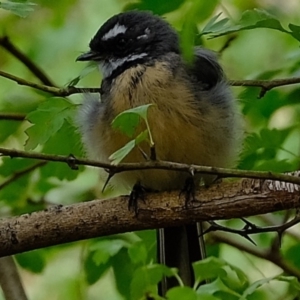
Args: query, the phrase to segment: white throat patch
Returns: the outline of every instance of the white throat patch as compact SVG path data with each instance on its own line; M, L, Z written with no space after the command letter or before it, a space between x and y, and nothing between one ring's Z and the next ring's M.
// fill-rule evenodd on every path
M127 29L127 27L123 25L118 24L120 23L115 23L117 24L105 34L102 38L103 41L104 39L104 41L115 37L119 34L121 33L125 33Z
M143 57L147 56L147 53L139 53L141 54L136 54L127 56L123 58L115 59L114 60L112 59L108 61L101 61L99 64L99 69L102 74L104 79L110 76L117 68L121 66L125 63L129 61L133 61L137 59L143 58Z

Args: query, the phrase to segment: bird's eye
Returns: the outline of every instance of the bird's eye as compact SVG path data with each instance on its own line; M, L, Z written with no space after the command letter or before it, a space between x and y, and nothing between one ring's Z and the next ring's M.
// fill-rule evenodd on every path
M124 48L126 46L127 42L127 40L123 38L121 38L118 42L118 46L117 44L118 48Z

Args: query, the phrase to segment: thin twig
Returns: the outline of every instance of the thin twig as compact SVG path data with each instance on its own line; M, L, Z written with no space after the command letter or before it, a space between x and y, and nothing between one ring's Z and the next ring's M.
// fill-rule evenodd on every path
M32 60L30 60L28 56L27 56L23 53L9 40L8 36L2 36L4 37L0 37L0 46L1 46L9 52L20 61L44 84L50 86L55 86L55 85L49 77L43 72L39 66L35 64Z
M295 84L299 84L300 82L300 77L295 77L293 78L288 78L269 80L231 80L229 81L230 85L235 86L240 86L257 87L261 87L261 91L258 97L261 98L265 95L266 92L272 89L277 87Z
M59 96L63 97L78 93L86 93L88 92L93 93L97 93L101 92L101 88L77 88L73 86L69 86L65 88L60 88L34 83L21 78L2 71L0 71L0 76L1 76L16 82L20 85L24 85L30 87L49 93L55 96Z
M26 115L25 114L15 113L0 113L0 120L6 120L21 121L25 120Z
M283 233L288 229L292 227L300 222L300 215L297 214L293 219L280 225L277 225L261 227L254 224L243 218L241 219L245 222L245 226L241 229L237 229L228 227L218 224L214 221L209 221L207 222L211 225L210 226L209 228L205 230L203 234L210 233L208 232L220 231L237 234L245 238L249 241L253 243L255 246L255 242L251 239L249 235L254 234L256 234L266 232L276 232L277 234L277 238L276 240L277 242L272 249L275 250L275 248L280 248Z
M73 86L69 86L65 88L58 88L51 86L44 85L33 83L13 75L7 73L0 70L0 76L1 76L14 81L21 85L29 86L30 87L50 93L56 96L68 96L72 94L81 93L88 93L86 92L95 93L101 93L101 88L77 88ZM229 83L233 86L239 86L260 87L262 89L259 97L263 97L266 92L276 87L283 86L300 83L300 77L296 77L292 78L281 79L269 80L230 80Z
M277 174L279 173L256 171L221 168L184 164L165 161L150 161L138 163L122 163L118 165L113 165L109 163L102 162L80 158L76 158L73 156L67 156L46 154L34 152L28 152L14 149L0 148L0 155L4 156L17 157L36 159L47 161L63 162L73 166L80 165L92 166L110 170L111 172L116 173L135 170L160 169L174 171L190 172L193 168L194 173L211 174L219 175L225 177L233 177L246 178L275 180L279 182L289 182L295 184L300 185L300 178L298 173L296 171L293 175ZM271 188L280 190L281 189L287 189L290 187L280 186L277 187L273 182Z
M283 259L280 253L269 251L260 250L259 248L251 245L247 245L243 243L237 241L234 237L232 238L227 235L223 234L225 233L219 233L215 232L211 234L212 238L217 242L220 242L231 246L238 249L239 250L250 254L259 258L261 258L269 261L280 267L284 272L291 275L297 277L300 281L300 270L295 267L287 262L287 261Z
M277 224L275 218L273 218L273 215L260 215L259 218L260 219L266 223L273 226ZM299 240L300 242L300 233L298 233L298 230L293 230L293 228L290 228L290 229L286 231L286 233L295 239Z
M19 178L29 173L38 168L47 164L47 162L43 161L41 162L39 162L23 170L19 171L16 172L11 175L11 177L2 183L0 185L0 190L2 189Z

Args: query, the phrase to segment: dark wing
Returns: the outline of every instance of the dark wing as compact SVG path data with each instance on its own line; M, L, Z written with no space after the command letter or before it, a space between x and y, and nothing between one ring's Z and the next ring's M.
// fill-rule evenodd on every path
M188 67L190 76L196 81L198 81L202 86L202 90L208 90L214 87L218 83L224 79L223 71L220 65L217 60L217 57L215 53L209 50L199 47L195 49L195 56L192 65Z

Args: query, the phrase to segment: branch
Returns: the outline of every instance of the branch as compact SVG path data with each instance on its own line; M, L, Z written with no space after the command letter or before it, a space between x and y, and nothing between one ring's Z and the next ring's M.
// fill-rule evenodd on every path
M212 233L212 237L215 242L222 243L229 245L238 249L241 251L248 253L259 258L261 258L269 261L280 267L284 272L291 275L297 277L299 281L300 279L300 270L295 267L284 260L282 256L281 256L279 252L277 252L262 250L257 247L251 245L247 245L236 240L222 233Z
M30 87L49 93L55 96L59 96L64 97L74 94L79 93L88 93L86 92L94 93L98 93L102 90L99 88L77 88L73 86L69 86L65 88L56 88L58 87L44 85L31 82L21 78L2 71L0 71L0 76L1 76L16 82L20 85L24 85Z
M6 300L26 300L28 299L23 288L20 277L17 270L16 265L12 257L3 257L5 258L0 258L0 285L3 291Z
M262 98L265 94L265 93L273 88L274 88L287 85L295 84L299 84L300 82L300 77L296 77L292 78L279 79L269 80L230 80L229 83L233 86L240 86L257 87L261 87L261 91L258 97L258 98Z
M50 86L55 86L55 85L45 73L41 70L39 66L38 66L23 53L11 42L7 36L3 36L5 37L0 37L0 45L14 56L20 61L44 84Z
M140 200L137 215L133 212L128 210L128 195L104 200L98 200L65 206L60 205L54 206L46 210L11 218L0 220L0 256L4 256L49 246L91 238L125 232L174 226L203 221L236 218L260 214L299 207L299 193L296 189L292 192L283 189L275 191L269 188L270 181L244 179L237 182L225 182L213 185L209 188L201 187L196 195L197 201L192 202L186 208L185 197L179 197L179 191L146 194L145 203Z
M254 241L251 239L249 235L254 234L266 232L276 232L278 235L276 241L275 239L275 244L280 248L283 233L288 229L297 224L300 222L300 216L298 212L295 217L291 220L288 222L284 223L280 225L276 225L263 227L258 226L243 218L241 219L244 221L245 225L242 229L235 229L220 225L213 221L208 221L209 225L211 226L202 233L204 234L215 231L221 231L238 234L239 235L245 238L251 242L255 245L256 245Z
M62 162L68 164L73 169L77 169L77 165L83 165L97 167L107 170L110 174L114 174L122 172L137 170L160 169L187 172L191 174L195 174L197 173L218 175L222 177L235 177L242 178L244 177L256 179L264 179L277 180L270 182L270 187L275 190L279 188L294 189L300 189L293 184L300 185L300 171L292 172L288 175L270 172L231 169L203 166L183 164L179 163L164 161L150 161L139 163L123 163L116 165L108 163L80 158L76 158L72 155L68 156L46 154L35 152L28 152L19 150L3 148L0 147L0 156L20 157L25 158L36 159L46 161ZM291 186L279 182L288 182L292 184Z
M0 113L0 120L6 120L21 121L25 120L26 115L25 114L15 113Z
M11 175L11 177L2 183L0 185L0 190L2 189L14 181L21 177L46 164L48 163L44 161L41 162L39 162L23 170L19 171L16 172Z
M13 75L7 73L0 70L0 76L1 76L16 82L21 85L29 86L30 87L47 92L55 96L61 96L63 97L78 93L101 93L101 88L78 88L74 86L69 86L65 88L61 88L33 83ZM300 77L295 77L293 78L280 79L270 80L230 80L229 84L233 86L242 86L257 87L261 87L261 91L259 95L259 98L263 97L267 91L271 90L271 89L276 87L300 83Z

